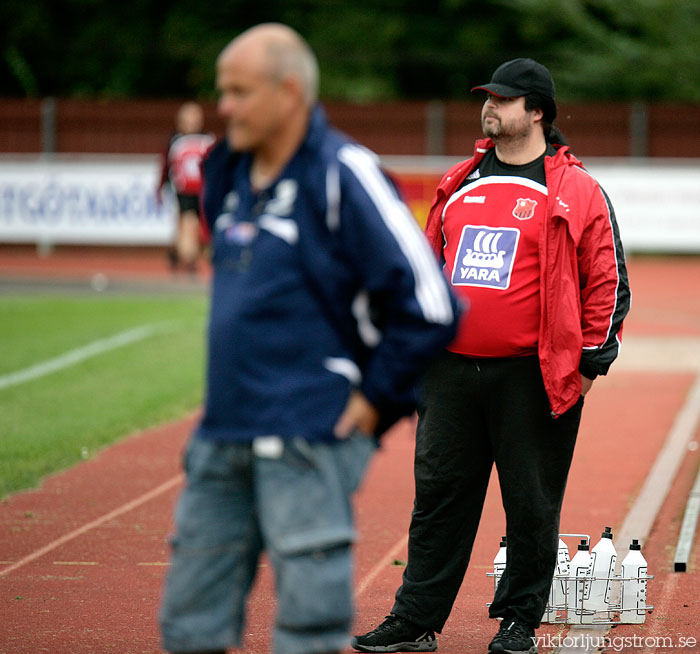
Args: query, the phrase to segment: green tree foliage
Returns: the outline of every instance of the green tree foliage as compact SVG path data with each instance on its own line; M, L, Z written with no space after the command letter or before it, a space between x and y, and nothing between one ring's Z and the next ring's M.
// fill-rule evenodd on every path
M548 65L556 77L559 99L700 101L700 2L696 0L434 0L430 3L423 0L196 0L125 0L120 3L106 3L101 0L34 0L0 3L0 96L146 97L213 97L214 60L224 45L240 31L262 21L282 21L296 28L310 41L322 64L322 94L326 99L373 100L396 98L466 98L472 85L485 82L496 65L516 56L531 56Z
M533 57L548 61L557 82L559 95L568 99L597 99L700 102L700 3L695 0L503 0L501 6L519 16L518 39L529 48Z

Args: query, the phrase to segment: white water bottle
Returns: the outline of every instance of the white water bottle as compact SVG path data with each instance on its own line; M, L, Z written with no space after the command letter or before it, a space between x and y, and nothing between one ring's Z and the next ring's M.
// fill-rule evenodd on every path
M506 566L507 555L506 538L504 535L500 542L499 549L493 561L493 568L495 583L495 588L497 588Z
M598 620L608 621L610 617L608 613L610 596L611 580L614 574L617 555L616 550L613 544L611 528L606 526L600 540L591 551L592 564L590 598L587 608L600 613L594 616Z
M549 595L548 601L542 621L551 623L556 621L558 610L563 610L566 602L567 581L557 577L569 577L570 563L568 548L560 537L558 546L557 559Z
M557 613L557 609L562 609L566 602L567 582L561 577L568 577L570 573L570 558L568 548L562 539L559 539L557 562L554 573L555 577L553 580L550 596L553 613L553 618L556 618Z
M646 615L647 573L647 563L641 552L641 548L638 539L633 539L628 552L621 564L622 584L622 599L620 619L622 623L644 623Z
M587 616L587 601L589 597L592 558L591 558L587 541L583 538L578 546L577 552L570 563L570 578L567 589L567 603L568 607L567 622L574 624L590 624L592 620L592 614L589 610Z

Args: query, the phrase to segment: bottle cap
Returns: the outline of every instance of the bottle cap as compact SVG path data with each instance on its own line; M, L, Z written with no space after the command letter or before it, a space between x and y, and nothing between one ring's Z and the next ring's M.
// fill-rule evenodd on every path
M578 546L578 550L581 551L587 551L589 550L589 546L586 540L584 539L583 538Z
M504 537L503 536L500 542L500 547L506 547L507 543L506 542L506 538Z
M606 526L604 532L602 532L601 537L603 538L607 538L612 539L611 527Z
M633 539L629 549L632 550L641 550L641 547L639 543L638 539Z

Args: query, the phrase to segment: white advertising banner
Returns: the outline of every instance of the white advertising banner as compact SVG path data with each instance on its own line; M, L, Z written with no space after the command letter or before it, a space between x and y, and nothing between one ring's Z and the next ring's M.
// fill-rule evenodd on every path
M700 159L641 159L585 158L584 164L589 172L598 180L609 196L615 211L625 249L630 252L681 253L700 253ZM386 166L400 178L402 173L413 176L421 174L441 175L459 160L449 157L412 157L389 156L381 158ZM422 208L428 207L432 199L432 188L429 196L422 199Z
M659 163L650 160L637 163L597 163L586 166L588 170L600 183L610 198L615 210L625 250L638 251L688 253L700 253L700 162L685 163L673 162Z
M42 157L0 157L0 242L23 242L57 244L160 245L172 242L175 228L175 202L167 193L160 204L155 200L159 172L158 158L153 156L75 156Z
M157 156L63 155L50 157L7 155L0 157L0 242L162 245L172 243L176 219L174 199L167 193L162 204L156 202L155 191L159 173ZM588 170L597 178L610 197L616 213L624 246L629 251L700 253L700 160L638 160L592 159L586 162ZM383 157L384 164L400 178L402 173L441 174L456 161L452 158L418 157Z

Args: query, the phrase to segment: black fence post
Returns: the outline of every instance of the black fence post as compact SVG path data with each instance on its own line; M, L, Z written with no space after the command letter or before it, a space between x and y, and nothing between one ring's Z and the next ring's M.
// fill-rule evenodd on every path
M647 104L643 102L633 102L630 106L629 126L630 146L629 156L634 157L646 157L649 155L648 134L649 125Z
M44 154L54 154L56 150L56 102L54 97L46 97L41 104L41 149Z

